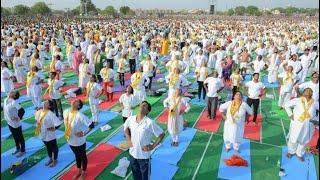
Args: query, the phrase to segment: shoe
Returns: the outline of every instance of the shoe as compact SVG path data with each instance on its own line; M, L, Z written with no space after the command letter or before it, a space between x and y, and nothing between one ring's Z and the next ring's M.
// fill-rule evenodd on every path
M25 155L26 152L19 152L16 156L16 157L20 157L24 155Z

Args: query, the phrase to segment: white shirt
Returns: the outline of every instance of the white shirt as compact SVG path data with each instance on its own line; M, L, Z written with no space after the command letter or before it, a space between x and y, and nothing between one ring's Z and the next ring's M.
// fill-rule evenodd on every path
M72 146L79 146L83 145L86 141L86 137L85 136L81 137L77 137L75 134L79 132L83 132L88 130L88 128L92 122L91 118L89 118L83 114L79 111L74 119L71 124L71 135L69 141L68 139L68 144ZM70 109L64 111L64 115L65 121L64 119L65 126L67 126L67 122L66 120L68 117ZM71 118L71 114L70 112L70 116Z
M60 99L61 97L61 95L59 89L63 86L64 82L63 81L54 79L53 86L51 93L49 95L50 98L53 99ZM49 81L53 81L50 79L49 78L48 83L49 85Z
M307 81L309 82L305 82L299 85L299 87L300 89L311 88L313 92L313 99L318 102L319 100L319 82L317 83L316 84L311 81Z
M301 60L301 64L303 68L304 69L308 69L311 62L311 56L310 55L306 56L304 53L300 58Z
M293 88L293 84L298 80L297 76L293 73L292 74L292 82L287 82L286 84L284 81L281 87L281 90L279 91L284 92L289 92L289 93L291 92ZM283 79L283 81L288 77L288 73L287 72L283 72L279 74L278 77Z
M6 98L4 101L3 109L4 111L4 117L8 124L9 125L14 128L17 128L21 126L21 124L20 120L12 120L12 117L18 117L17 115L18 111L21 107L17 101L11 98Z
M256 73L260 73L263 69L265 65L265 62L263 60L257 61L259 60L254 60L256 61L253 61L254 68L254 72Z
M45 116L42 121L41 128L41 132L39 136L42 140L47 142L52 140L56 139L55 131L48 131L47 129L52 127L56 127L63 123L61 122L53 112L49 110ZM40 119L43 115L43 114L42 110L38 110L35 115L35 119L37 123L40 123L41 119Z
M163 132L163 131L154 121L147 117L145 117L138 123L137 124L136 117L137 116L130 116L126 121L124 125L124 130L128 128L130 129L131 133L131 141L133 146L129 150L130 155L134 157L136 159L149 159L150 155L151 155L151 151L143 151L142 148L147 145L149 145L152 141L152 135L159 137Z
M133 111L132 108L136 106L138 103L138 101L133 94L127 95L127 93L123 94L122 94L119 99L119 102L122 103L123 107L122 111L122 115L123 117L127 117L132 116Z
M207 96L210 97L218 97L218 93L217 92L220 88L224 87L223 82L222 83L221 79L212 77L208 77L204 82L204 84L208 84L208 89Z
M94 82L93 85L92 84L92 82L88 82L87 85L87 90L89 90L90 86L91 87L90 91L89 96L89 103L94 104L92 105L97 105L99 102L99 98L97 98L95 97L99 94L98 93L102 91L102 88L98 83ZM92 85L92 88L91 86Z
M248 97L252 99L259 99L259 95L261 94L261 90L264 89L265 89L265 87L262 82L258 82L256 83L252 81L250 81L246 83L245 86L248 87Z

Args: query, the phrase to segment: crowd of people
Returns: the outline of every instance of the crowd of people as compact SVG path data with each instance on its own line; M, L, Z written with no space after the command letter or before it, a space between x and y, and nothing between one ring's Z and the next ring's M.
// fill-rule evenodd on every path
M148 20L139 19L82 20L44 17L29 20L19 19L2 19L1 32L1 91L7 95L3 103L4 115L16 144L15 156L22 157L25 153L25 146L21 124L24 111L17 101L19 94L14 88L14 83L24 83L27 89L27 94L36 110L35 119L36 129L35 136L41 138L47 148L49 159L45 166L54 167L58 161L58 149L55 132L63 122L65 127L65 137L75 155L78 172L74 178L85 178L88 163L86 155L86 136L99 121L99 104L103 101L114 101L114 86L118 80L123 93L118 100L121 105L125 134L129 147L130 161L134 179L148 179L149 158L153 149L164 139L164 132L153 120L147 117L152 108L145 98L153 91L154 77L164 73L167 92L163 105L168 111L168 131L172 138L172 147L179 146L179 136L185 123L183 115L192 109L185 88L196 82L199 90L193 98L202 103L205 98L209 118L214 122L218 111L226 114L223 137L227 152L233 148L238 153L244 132L244 125L248 122L248 115L253 115L253 123L256 124L259 106L267 91L266 84L280 84L278 104L279 108L286 111L291 120L288 144L288 158L296 154L303 162L306 147L311 138L310 135L314 128L311 120L317 120L319 108L319 23L314 19L271 18L246 20L234 18L190 19L168 18ZM66 84L61 77L65 69L71 69L78 74L78 89L73 93L85 95L90 107L92 118L88 117L79 111L85 102L78 100L72 102L70 109L63 109L61 100L66 93L59 90ZM221 99L220 93L224 90L230 90L233 99ZM130 73L130 85L125 84L126 73ZM42 85L46 81L49 87L42 94ZM139 105L140 111L135 115L133 108ZM43 95L49 93L49 100L43 101ZM155 143L150 143L153 135L157 137ZM49 75L48 79L43 75L46 71ZM262 82L262 76L266 76L266 82ZM243 93L247 96L245 102ZM164 65L164 72L160 69Z

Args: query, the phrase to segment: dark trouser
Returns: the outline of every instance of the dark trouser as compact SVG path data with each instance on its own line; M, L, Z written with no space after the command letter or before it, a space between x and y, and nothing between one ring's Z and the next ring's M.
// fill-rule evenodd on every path
M134 158L130 155L129 159L131 167L134 180L148 180L149 178L149 173L150 167L149 159L136 159Z
M110 65L110 68L113 69L114 65L114 59L107 59L107 63L111 64Z
M136 63L135 59L129 59L129 65L131 74L134 74L136 69Z
M55 112L57 117L63 117L63 112L62 108L61 99L52 99L53 103L53 108Z
M47 152L50 159L52 159L52 154L54 154L54 160L57 160L58 156L58 148L56 139L49 141L43 141L47 149Z
M150 83L149 83L147 88L151 90L152 82L153 77L151 77L153 76L149 77Z
M17 152L18 151L25 152L25 142L22 132L22 128L21 126L17 128L14 128L9 125L8 124L9 128L9 129L13 137L15 142Z
M78 146L71 146L70 144L71 149L75 155L77 167L78 168L80 169L82 166L82 170L85 171L86 171L87 167L88 159L87 161L86 148L86 143L82 144L84 145Z
M239 91L239 87L237 86L233 86L232 93L233 93L232 96L233 98L234 96L237 90L238 91Z
M125 121L126 121L128 117L123 117L123 123L125 123Z
M198 83L198 97L200 101L201 97L201 93L203 92L203 98L204 100L206 96L206 92L202 81L197 81Z
M208 114L210 118L210 119L214 119L216 117L216 113L218 105L218 97L208 97L208 108L207 106L208 110Z
M119 76L120 85L122 86L126 86L125 85L124 73L122 73L118 72Z
M247 104L251 107L252 104L253 106L253 111L254 113L253 122L256 122L258 111L258 109L260 101L259 99L254 99L248 98L247 100Z

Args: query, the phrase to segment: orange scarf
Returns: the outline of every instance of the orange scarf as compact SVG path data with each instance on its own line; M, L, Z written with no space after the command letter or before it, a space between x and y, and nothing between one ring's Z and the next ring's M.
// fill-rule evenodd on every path
M304 122L306 120L311 118L311 116L309 112L309 110L311 107L311 106L313 103L314 102L313 99L312 99L308 101L307 101L305 97L301 97L300 99L302 104L303 104L303 108L304 112L300 115L299 120L300 122Z
M131 84L131 85L133 88L134 90L136 88L140 81L142 77L142 73L141 72L137 72L136 74L135 72L135 78Z

